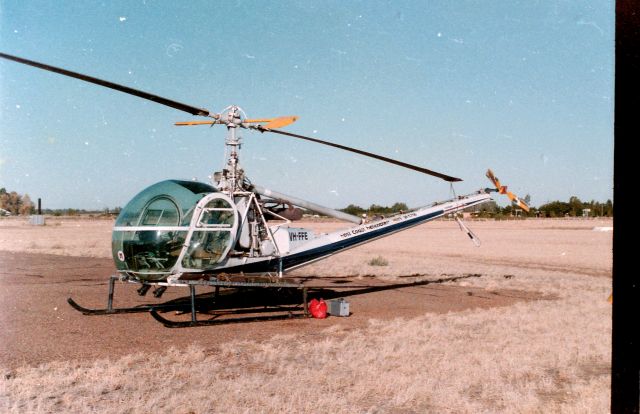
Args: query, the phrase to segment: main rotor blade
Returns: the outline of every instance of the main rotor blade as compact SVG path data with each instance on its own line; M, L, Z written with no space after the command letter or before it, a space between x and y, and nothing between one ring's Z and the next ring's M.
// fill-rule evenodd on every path
M210 116L210 112L205 109L195 107L132 88L96 78L49 65L6 54L0 52L0 57L20 63L75 78L119 91L145 99L164 105L183 111L187 112L193 115L206 116Z
M283 131L274 129L262 128L258 130L271 132L305 140L330 146L369 157L383 161L419 172L437 177L449 182L453 182L462 181L462 179L450 176L417 166L382 156L368 152L338 144L309 137Z

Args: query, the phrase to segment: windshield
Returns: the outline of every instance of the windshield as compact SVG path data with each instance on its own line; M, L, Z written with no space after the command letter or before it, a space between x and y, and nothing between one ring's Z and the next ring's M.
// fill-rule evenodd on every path
M153 185L140 192L125 207L116 220L112 240L112 253L117 269L136 273L147 279L160 279L170 273L171 269L176 263L182 251L187 237L194 208L203 197L216 192L214 188L206 184L186 181L168 180ZM233 210L231 205L226 205Z
M155 184L147 188L135 196L124 208L116 220L115 227L148 226L168 226L174 225L189 226L194 205L206 195L218 191L211 186L203 183L174 180L167 180Z

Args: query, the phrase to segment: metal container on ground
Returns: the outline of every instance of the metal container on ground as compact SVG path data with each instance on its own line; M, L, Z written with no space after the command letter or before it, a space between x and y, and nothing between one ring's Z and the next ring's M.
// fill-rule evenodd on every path
M327 301L327 314L334 316L340 316L344 317L349 316L350 312L349 307L349 303L343 298L338 298L340 299L335 299Z
M29 218L29 224L34 225L44 225L45 223L45 219L44 215L31 215Z

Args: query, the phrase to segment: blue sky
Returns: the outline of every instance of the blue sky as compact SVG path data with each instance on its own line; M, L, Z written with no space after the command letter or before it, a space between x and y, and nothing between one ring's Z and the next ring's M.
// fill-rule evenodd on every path
M465 179L454 186L458 195L489 186L483 172L490 166L509 188L522 196L530 193L533 206L575 195L584 200L612 198L613 150L614 2L532 1L465 2L461 1L293 1L179 2L161 1L65 2L0 0L0 51L109 80L216 112L233 103L242 107L250 117L297 115L301 118L286 130L356 147ZM43 198L43 207L99 209L124 205L134 194L152 183L169 178L208 180L207 176L222 167L224 128L174 127L173 122L194 119L187 113L73 79L4 60L0 61L0 187ZM333 207L405 202L413 207L450 197L449 184L432 177L334 149L281 136L243 131L242 163L253 183Z

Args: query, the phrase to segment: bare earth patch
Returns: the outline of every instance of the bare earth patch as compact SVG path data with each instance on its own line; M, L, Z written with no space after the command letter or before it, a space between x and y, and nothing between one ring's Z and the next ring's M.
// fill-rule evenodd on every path
M18 220L0 220L0 307L0 412L308 412L321 410L339 412L605 412L609 410L611 310L606 300L611 290L611 232L592 231L594 227L612 226L611 220L530 220L515 222L467 222L484 243L480 249L472 246L454 222L436 221L346 252L294 272L294 276L337 285L348 283L388 285L420 280L425 284L347 296L353 313L349 318L299 319L184 329L166 329L145 314L84 317L66 305L68 295L88 306L105 306L108 277L114 270L110 257L110 221L58 219L43 227L31 227ZM159 301L137 296L132 285L116 284L116 302L128 305ZM306 223L325 232L345 226L339 222ZM161 301L183 297L187 291L168 291Z

